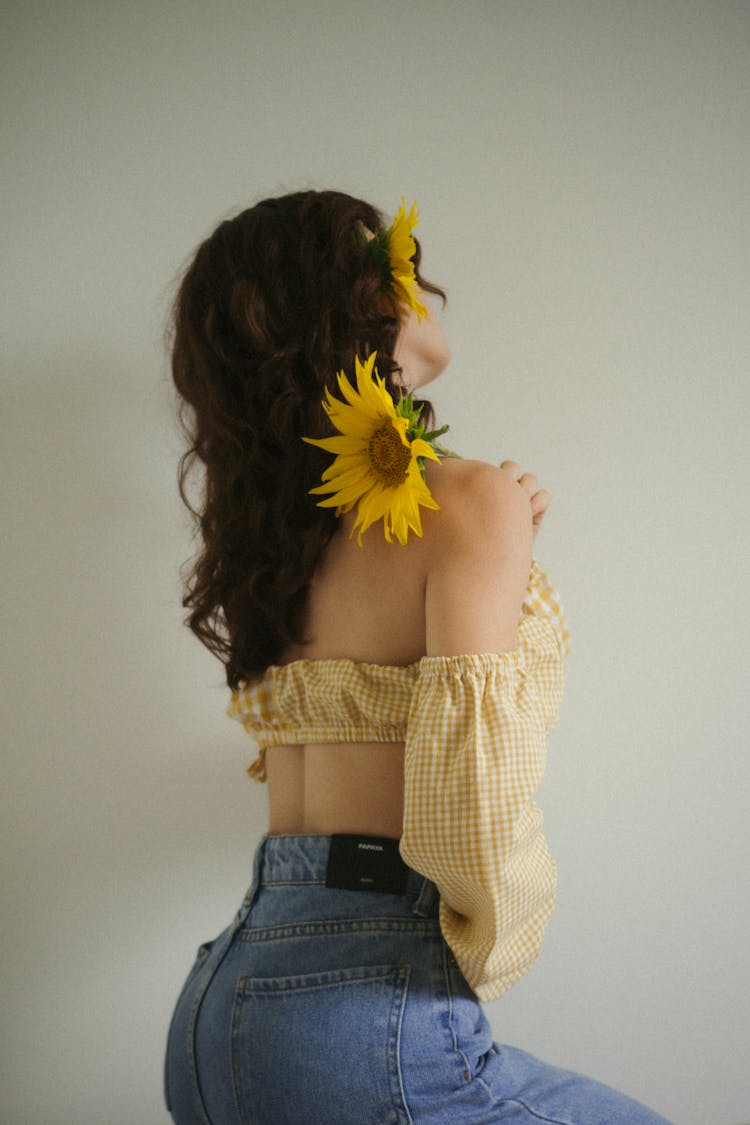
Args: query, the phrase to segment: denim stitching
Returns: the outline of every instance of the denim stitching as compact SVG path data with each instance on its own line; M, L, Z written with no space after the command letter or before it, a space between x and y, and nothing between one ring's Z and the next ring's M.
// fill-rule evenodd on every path
M467 1083L472 1080L471 1069L468 1058L459 1046L454 1019L454 996L450 978L450 972L448 960L452 955L449 947L444 942L442 962L443 975L448 1004L448 1012L449 1024L454 1050L462 1061L463 1077Z
M359 934L385 932L402 932L438 938L439 934L439 921L435 919L403 919L399 918L387 919L374 919L351 918L347 919L302 923L289 923L275 926L241 930L236 937L238 941L252 943L311 936Z
M511 1105L516 1105L520 1107L537 1120L552 1125L579 1125L579 1122L574 1121L557 1117L550 1117L536 1111L529 1105L519 1098L504 1098L495 1103L500 1106ZM491 1097L495 1100L491 1090L480 1076L476 1080L483 1085ZM601 1125L607 1124L601 1121Z
M406 1125L412 1121L411 1116L406 1108L404 1092L402 1088L399 1049L401 1020L407 999L407 993L411 970L409 965L398 966L391 996L391 1010L388 1022L388 1040L385 1067L391 1089L391 1096L394 1103L396 1125ZM396 1090L393 1086L391 1061L395 1061L396 1081ZM406 1122L403 1118L406 1111Z
M413 1119L407 1105L402 1073L401 1060L401 1036L404 1014L408 998L408 989L411 977L411 966L404 966L406 978L404 984L395 1032L395 1050L396 1070L400 1102L406 1115L405 1125L413 1125Z

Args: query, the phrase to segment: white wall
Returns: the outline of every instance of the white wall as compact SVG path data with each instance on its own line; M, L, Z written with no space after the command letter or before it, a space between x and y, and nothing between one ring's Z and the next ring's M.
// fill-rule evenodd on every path
M747 1086L748 1024L747 452L749 4L721 2L447 2L43 3L5 3L0 17L3 186L2 317L3 641L3 1054L0 1117L8 1125L163 1125L161 1070L166 1021L197 944L228 923L250 878L250 856L265 826L265 791L243 777L254 748L227 718L222 670L181 625L179 567L192 547L174 483L179 448L160 336L175 272L193 246L226 214L263 196L303 186L341 187L394 211L402 194L420 202L426 272L450 290L445 322L455 360L432 394L457 450L496 462L509 457L536 471L554 498L536 553L560 587L574 631L566 700L541 797L560 874L559 904L538 967L489 1011L497 1037L625 1089L682 1125L721 1125L750 1120Z

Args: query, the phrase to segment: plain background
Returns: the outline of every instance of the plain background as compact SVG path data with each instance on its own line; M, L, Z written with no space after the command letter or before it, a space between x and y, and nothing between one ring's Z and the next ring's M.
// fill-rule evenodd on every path
M265 827L265 791L243 775L255 750L240 727L223 717L228 698L221 667L183 627L178 570L194 549L174 483L180 446L161 335L179 267L219 220L264 196L304 187L348 189L393 214L402 195L419 203L425 272L450 292L444 323L455 358L430 394L458 452L494 462L513 457L554 495L535 553L559 587L573 629L567 694L540 797L560 874L559 901L538 966L504 998L487 1007L497 1037L626 1090L682 1125L721 1125L750 1120L748 995L747 476L749 85L750 7L747 3L609 2L213 3L24 3L2 5L2 203L3 881L1 1121L10 1125L165 1125L160 1076L167 1020L198 943L228 924L249 881L252 852Z

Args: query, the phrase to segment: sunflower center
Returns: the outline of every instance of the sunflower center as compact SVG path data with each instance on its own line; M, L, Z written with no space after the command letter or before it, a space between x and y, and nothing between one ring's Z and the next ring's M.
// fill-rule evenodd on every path
M399 434L390 421L386 421L381 427L373 432L368 445L368 456L371 468L379 476L386 487L394 487L400 485L405 480L411 459L411 450L402 440Z

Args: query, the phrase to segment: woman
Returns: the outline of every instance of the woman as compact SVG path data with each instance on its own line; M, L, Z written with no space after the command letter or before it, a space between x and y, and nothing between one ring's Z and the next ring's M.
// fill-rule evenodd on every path
M204 469L202 502L194 510L204 541L184 598L192 631L223 660L232 693L229 714L243 723L261 750L248 773L268 786L269 828L256 851L252 884L232 924L199 951L171 1018L166 1067L166 1101L178 1125L500 1122L653 1123L664 1119L605 1086L495 1043L480 1001L499 997L532 966L553 905L555 874L532 795L542 776L547 734L557 722L568 633L555 590L531 554L550 496L511 460L499 467L447 457L438 444L429 403L413 398L449 361L449 349L425 294L445 295L420 275L415 211L402 208L389 228L373 206L338 192L302 192L262 202L220 226L199 248L183 279L175 307L173 373L191 446L181 465L181 490L195 461Z

